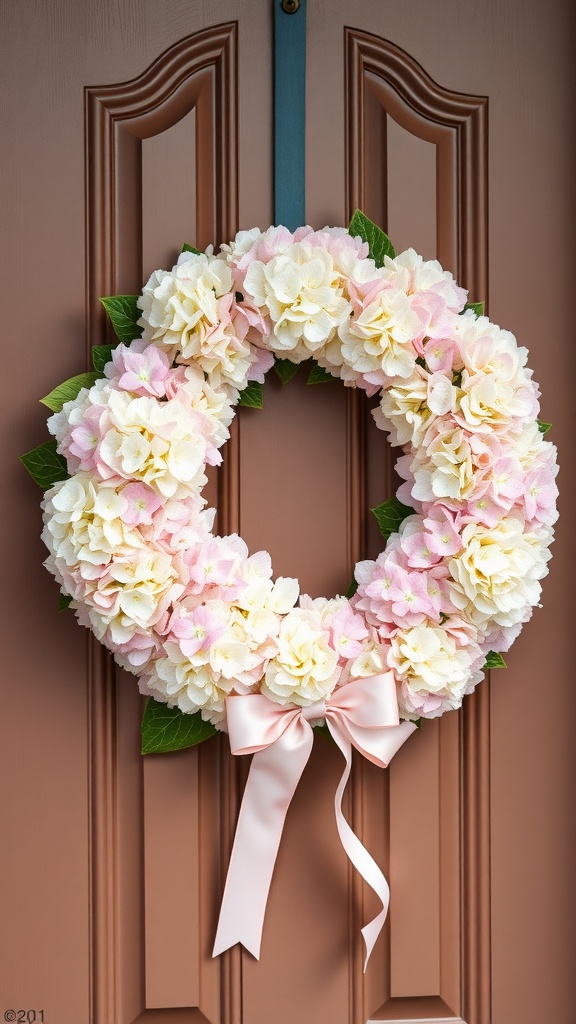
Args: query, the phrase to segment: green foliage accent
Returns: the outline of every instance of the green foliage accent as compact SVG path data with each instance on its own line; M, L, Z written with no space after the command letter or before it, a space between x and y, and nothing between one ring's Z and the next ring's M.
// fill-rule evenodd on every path
M200 743L214 735L217 731L211 724L203 720L200 712L193 714L185 714L178 708L171 708L150 698L146 704L141 726L142 754L168 752L183 749Z
M92 362L95 370L99 375L103 374L105 365L111 360L113 351L118 346L110 344L111 345L101 345L92 347L91 352Z
M45 397L39 401L54 412L60 412L66 402L70 401L76 398L80 391L84 388L90 388L100 376L95 372L87 372L74 377L66 381L57 387Z
M60 592L58 606L58 613L68 609L73 599L71 596Z
M336 380L337 379L314 361L313 360L307 382L308 385L312 385Z
M235 293L235 299L237 303L241 303L244 299L244 297L242 293L238 291L236 292Z
M540 431L544 436L552 428L552 424L543 421L537 418L537 424Z
M415 720L413 722L417 729L421 729L422 725L422 718L419 718Z
M326 724L314 726L314 732L318 735L322 737L330 742L334 742L332 735L329 730Z
M397 532L402 522L409 516L414 514L414 509L404 505L396 498L391 498L375 508L371 509L377 520L382 535L386 540L393 533Z
M383 266L385 257L395 258L395 250L389 238L384 231L366 217L360 210L356 210L351 219L348 232L353 237L359 236L369 244L369 254L379 268Z
M188 252L198 255L202 255L201 251L187 243L184 243L181 250L181 253Z
M485 304L484 301L477 302L467 303L464 308L463 312L468 310L472 310L475 314L477 318L484 315Z
M505 661L501 654L493 651L489 651L486 657L486 661L483 667L485 670L499 668L506 668L507 666Z
M287 359L281 359L275 358L274 367L274 371L282 383L285 384L293 378L298 371L300 364L296 364Z
M263 385L257 382L251 381L247 386L240 394L238 404L240 406L259 409L263 408Z
M52 439L19 457L21 461L37 484L45 491L57 482L67 479L69 475L65 459L56 451L56 440Z
M353 597L357 590L359 585L356 579L353 577L347 590L344 596L349 599Z
M117 295L119 296L104 297L100 299L108 314L119 341L127 345L133 340L140 337L143 329L136 323L142 314L137 305L138 295Z

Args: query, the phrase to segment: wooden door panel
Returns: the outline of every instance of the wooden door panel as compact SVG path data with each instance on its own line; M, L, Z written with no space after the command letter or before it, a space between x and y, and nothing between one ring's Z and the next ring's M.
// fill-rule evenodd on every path
M95 1021L126 1023L136 1020L170 1021L178 1010L188 1022L219 1020L219 963L209 956L221 870L218 855L221 817L230 813L218 785L218 745L178 753L173 757L153 756L144 760L138 753L138 722L142 705L132 677L111 667L109 660L96 649L92 677L91 767L92 805L98 809L92 833L94 933L93 968ZM105 329L99 295L138 292L152 269L175 262L181 244L186 240L200 246L233 236L237 226L237 152L236 23L229 23L192 35L169 49L139 78L128 83L87 91L87 190L91 212L88 240L92 341L100 341ZM211 500L216 500L217 483L213 477Z
M493 284L490 307L494 319L516 330L520 343L531 345L531 364L547 388L553 406L557 387L542 358L547 345L531 319L539 302L533 301L529 317L518 303L522 278L530 280L529 258L521 246L532 201L544 208L555 205L538 170L536 138L545 134L564 174L569 156L561 156L560 125L545 109L566 111L557 83L529 71L536 21L548 59L567 67L561 36L569 18L566 4L556 11L558 20L538 17L513 40L512 13L503 14L495 30L485 9L478 17L454 4L435 4L409 12L392 3L384 13L361 1L352 13L345 3L336 2L329 14L315 9L309 45L309 105L312 123L308 130L308 210L313 223L322 223L331 209L343 216L357 205L389 228L399 247L414 244L452 269L476 297L487 298L488 258L490 254ZM537 643L546 645L547 621L540 611L510 655L507 677L497 676L495 695L491 699L486 683L465 706L457 721L425 726L395 758L389 773L389 795L374 775L372 817L381 811L389 822L390 834L368 844L384 865L389 851L392 888L389 947L364 984L358 975L355 1019L423 1020L461 1017L469 1022L547 1019L551 1004L559 1008L559 1019L570 1019L567 973L562 994L540 986L536 1008L521 990L522 937L512 919L527 921L520 892L529 892L530 863L544 863L535 838L529 854L513 830L526 795L515 813L503 793L519 792L519 774L511 767L518 752L532 791L555 802L563 800L550 778L562 768L550 731L546 730L548 749L546 784L539 783L540 769L527 770L527 734L535 737L532 715L543 686L533 659ZM565 874L544 910L546 885L537 881L538 905L555 935L573 934L560 908L564 890L574 899L574 889ZM347 134L338 132L338 59L344 32L347 43L348 84L345 96ZM490 698L499 714L504 705L518 707L519 693L531 693L522 710L523 725L497 719L498 745L491 742ZM530 955L535 970L537 948L555 975L554 959L535 920L528 930ZM414 863L421 843L431 869L439 863L440 879L431 870L419 903L411 889L422 885ZM514 53L517 78L512 88L507 74L501 30ZM526 156L532 152L530 204L527 183L523 180L524 207L517 200L518 181L527 173ZM491 163L487 161L484 95L489 95ZM554 560L544 594L563 587ZM510 993L503 963L513 960L515 996ZM503 828L507 843L496 839L497 856L489 851L494 828ZM490 250L487 235L488 173L492 199ZM333 118L315 133L329 96ZM367 478L371 488L370 453L379 442L368 432ZM546 648L551 657L565 664L562 643ZM405 185L418 190L411 201L401 194L403 168ZM429 937L437 927L436 941L423 952L422 931ZM428 745L427 760L415 769L424 753L413 749L421 740ZM554 314L558 331L567 323L560 305ZM440 810L430 836L430 802ZM504 952L501 929L517 943ZM498 895L490 899L490 881L498 878ZM426 154L417 169L410 165L416 154ZM423 735L438 728L437 745ZM557 175L548 156L547 171L552 181ZM548 613L548 623L559 615L558 605ZM566 745L561 756L575 765ZM359 786L366 807L369 788ZM430 148L436 149L435 168L431 167ZM378 827L368 820L363 835ZM339 160L324 160L329 149ZM521 655L529 644L532 660Z
M260 963L236 947L216 960L210 958L219 902L246 771L217 739L196 750L142 759L138 749L141 700L135 684L68 618L54 614L55 588L42 568L35 492L16 468L7 478L19 503L3 504L2 561L11 580L4 707L10 724L2 744L10 775L3 813L0 1008L44 1006L46 1024L364 1024L368 1021L469 1024L570 1024L574 995L571 960L576 914L571 859L576 841L566 805L575 768L569 708L572 684L570 531L561 523L545 603L509 657L507 677L482 686L460 714L424 724L384 773L357 757L344 808L349 820L391 881L389 921L363 976L360 928L378 908L339 847L332 800L342 765L337 750L319 737L288 816L270 896ZM190 5L186 0L126 3L40 5L27 0L2 13L13 52L7 54L6 253L7 309L24 310L35 361L24 363L11 326L4 343L6 438L11 460L41 439L43 418L34 402L87 358L83 310L90 344L106 340L99 295L139 290L153 268L170 265L183 241L202 246L232 237L237 228L272 222L271 5L263 0ZM570 2L528 3L522 20L510 5L441 0L407 8L401 0L316 3L308 3L307 218L316 227L344 222L356 205L388 229L397 247L412 246L453 270L475 298L487 298L489 264L491 313L527 344L557 438L571 437L571 252L573 241L567 210L572 168L570 137ZM267 382L264 411L239 410L220 469L207 488L222 533L240 531L252 549L270 549L276 574L297 575L308 593L331 595L346 588L355 561L379 552L382 541L368 510L395 492L392 455L364 396L331 383L308 388L302 373L286 386ZM569 521L571 477L560 478Z
M488 694L486 683L459 717L424 723L421 734L413 738L389 768L388 834L378 855L388 861L392 891L389 949L372 973L380 977L372 993L369 974L363 1010L373 1019L408 1019L448 1016L480 1024L489 1012L489 987L483 986L487 973L470 975L470 964L480 959L487 965L489 957L489 922L485 920L485 943L478 942L479 915L486 912L489 888L488 847L483 844L476 816L487 797L488 777L477 770L486 764L489 740L486 713ZM407 54L389 42L352 29L346 29L346 130L349 210L359 207L382 220L399 250L410 244L430 258L439 258L473 294L486 299L487 255L484 225L487 179L485 98L452 93L438 86ZM466 742L474 733L463 728L465 715L473 726L482 723L481 758ZM471 773L478 788L473 803L463 802L461 795ZM383 475L376 460L365 467L373 491ZM391 454L380 441L381 460L391 462ZM366 784L359 783L354 796L366 799ZM482 908L464 896L472 891L479 894ZM466 238L476 237L476 246L467 248ZM376 792L368 807L380 807ZM474 851L470 862L463 851ZM361 514L369 516L365 502Z

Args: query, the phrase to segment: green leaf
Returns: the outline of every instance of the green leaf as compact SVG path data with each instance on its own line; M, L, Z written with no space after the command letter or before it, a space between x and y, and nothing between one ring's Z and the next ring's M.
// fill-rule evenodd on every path
M307 382L308 385L312 385L336 380L337 378L328 372L314 361L313 360Z
M243 294L241 292L237 291L235 293L235 299L237 303L239 303L243 302L244 298Z
M484 301L468 303L465 304L463 312L471 310L475 313L476 317L484 316L484 311L485 305Z
M216 730L211 724L203 720L200 712L193 714L185 714L178 708L171 708L150 698L146 704L141 726L142 745L141 750L142 754L168 752L186 748L202 742L215 734Z
M37 484L44 490L48 489L58 482L67 479L69 475L65 459L56 450L56 440L52 439L19 457L21 461Z
M55 412L60 412L66 402L70 401L76 398L80 391L84 388L90 388L100 376L95 372L87 372L74 377L66 381L57 387L48 395L40 400L40 402Z
M263 384L251 380L244 390L240 393L238 405L246 407L255 408L259 409L263 408Z
M113 351L118 346L110 344L111 345L103 345L93 346L91 350L91 355L94 368L99 375L103 374L105 365L111 360Z
M414 514L414 509L404 505L396 498L392 498L371 510L377 519L382 536L386 539L393 533L397 532L402 522L409 516Z
M489 651L486 657L486 661L483 667L485 670L499 668L506 668L507 666L505 661L501 654L493 651Z
M413 722L417 729L421 729L422 725L422 718L419 718L415 720Z
M360 210L356 210L351 219L348 232L353 237L359 236L369 244L369 254L379 268L383 266L385 255L394 258L395 252L393 245L384 231L366 217Z
M298 371L300 364L296 364L287 359L280 359L276 358L274 364L274 370L283 385L290 381Z
M357 590L359 585L356 579L353 577L347 590L344 596L349 599L354 596Z
M551 429L552 425L551 423L547 423L537 418L538 429L539 427L540 432L544 435Z
M138 326L137 322L141 315L141 311L137 305L138 295L119 295L117 296L104 297L100 299L109 316L118 339L125 344L129 344L133 340L140 337L142 333L142 328Z
M60 592L58 606L58 613L68 609L73 599L71 596Z
M197 255L202 255L201 251L187 243L184 243L181 250L181 253L190 252Z
M333 742L333 738L326 724L322 725L318 725L314 726L314 732L330 742Z

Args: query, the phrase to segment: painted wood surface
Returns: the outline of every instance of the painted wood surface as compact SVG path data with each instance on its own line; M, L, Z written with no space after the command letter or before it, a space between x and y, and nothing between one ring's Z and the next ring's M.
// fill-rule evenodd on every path
M573 1019L574 857L571 610L571 340L572 4L567 0L523 5L448 0L420 4L308 0L307 22L306 220L316 227L344 222L356 204L389 229L399 247L410 244L445 263L528 348L561 455L561 519L543 605L507 658L509 665L456 714L426 725L399 753L387 774L357 758L346 813L392 882L391 916L365 976L358 928L372 912L371 897L350 871L337 838L331 801L341 768L337 751L319 738L289 814L270 899L260 964L236 948L214 962L210 956L219 899L245 772L218 740L176 755L140 758L140 700L132 678L119 672L69 615L58 615L56 588L42 566L37 493L15 460L44 437L39 396L86 365L89 344L105 340L99 294L136 289L155 266L168 265L184 240L202 246L272 219L272 6L265 0L192 3L176 0L40 5L26 0L4 8L4 308L12 314L3 335L5 488L0 535L5 580L5 644L0 943L0 1010L43 1008L47 1024L294 1024L363 1024L367 1021L569 1024ZM221 532L240 531L252 549L269 548L277 574L296 575L313 596L345 590L356 559L377 554L380 540L367 510L394 492L393 459L363 397L331 383L311 389L298 376L283 389L275 379L265 386L265 411L240 410L222 468L209 482Z

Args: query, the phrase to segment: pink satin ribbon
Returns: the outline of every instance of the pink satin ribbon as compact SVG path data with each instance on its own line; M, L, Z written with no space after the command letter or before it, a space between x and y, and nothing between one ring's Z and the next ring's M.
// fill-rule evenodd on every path
M411 722L399 722L395 683L391 671L369 677L352 680L333 692L330 698L305 708L277 704L261 694L231 695L226 702L230 744L233 755L254 754L237 825L213 952L214 957L239 942L258 959L267 898L287 810L312 749L313 731L309 722L323 717L346 762L335 796L336 822L342 846L354 866L381 899L382 911L361 930L366 946L365 968L387 914L389 899L389 887L380 869L348 824L342 812L342 797L351 771L352 745L379 767L386 767L395 753L416 727Z

